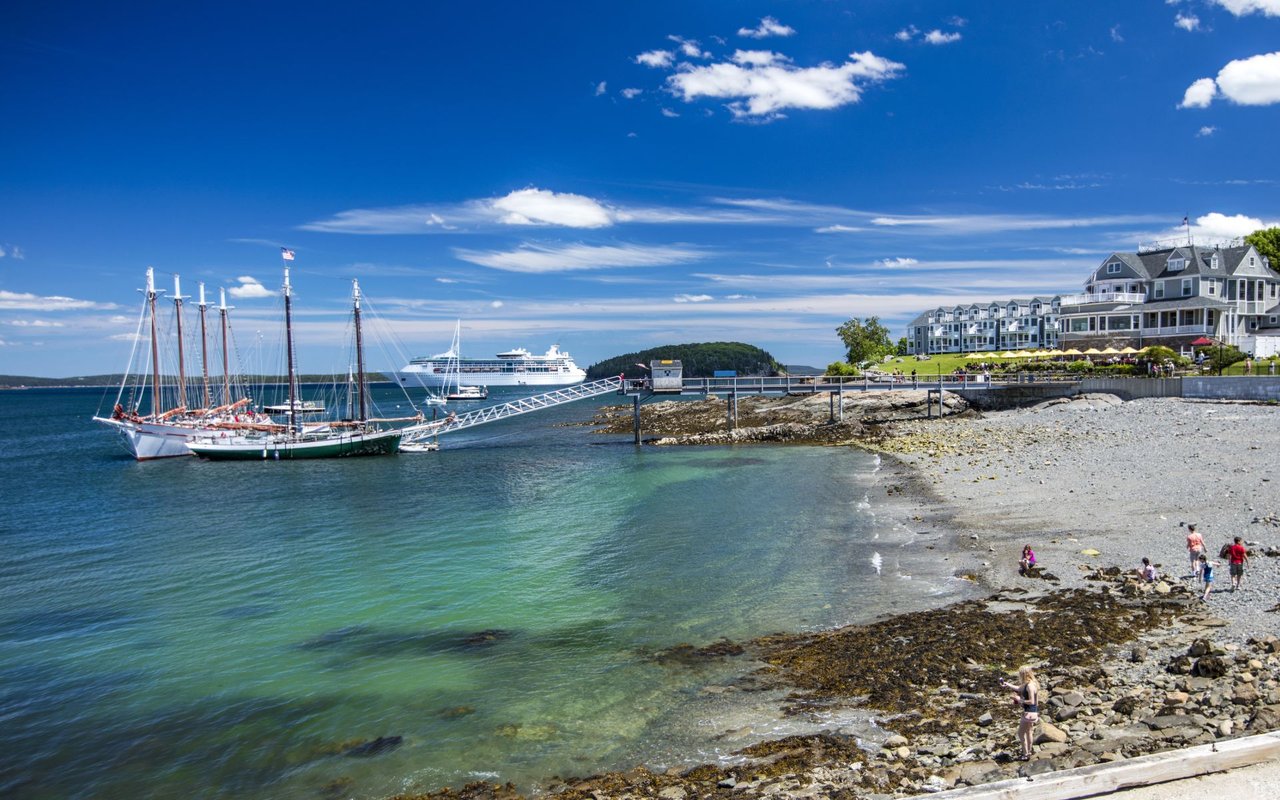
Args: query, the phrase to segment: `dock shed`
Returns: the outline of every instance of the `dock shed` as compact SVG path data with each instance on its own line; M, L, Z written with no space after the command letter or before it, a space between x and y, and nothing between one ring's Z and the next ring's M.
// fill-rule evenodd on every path
M654 393L665 392L672 392L679 393L683 387L682 363L678 360L651 360L650 365L651 388Z

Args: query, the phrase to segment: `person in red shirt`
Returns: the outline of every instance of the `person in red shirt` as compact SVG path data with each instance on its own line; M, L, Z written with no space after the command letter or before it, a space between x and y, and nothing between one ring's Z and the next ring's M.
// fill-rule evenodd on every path
M1236 536L1233 543L1228 547L1229 565L1229 571L1232 583L1232 593L1241 586L1245 564L1248 560L1248 550L1242 542L1242 537Z

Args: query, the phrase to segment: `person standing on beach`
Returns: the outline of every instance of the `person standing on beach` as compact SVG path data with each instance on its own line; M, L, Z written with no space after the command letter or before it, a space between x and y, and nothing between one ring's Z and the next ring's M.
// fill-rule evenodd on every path
M1203 537L1198 533L1194 524L1188 526L1188 534L1186 538L1186 543L1191 563L1193 580L1201 578L1201 564L1204 559L1205 545Z
M1213 577L1215 562L1207 560L1207 556L1202 553L1199 557L1199 572L1204 584L1204 591L1202 597L1202 601L1207 601L1212 589Z
M1028 761L1033 753L1032 734L1039 718L1038 695L1040 687L1030 666L1022 666L1018 672L1020 686L1016 686L1002 679L1001 686L1014 692L1014 702L1021 708L1021 718L1018 730L1018 735L1022 750L1022 760Z
M1248 551L1242 541L1241 537L1235 536L1232 545L1228 546L1229 569L1232 585L1231 591L1234 592L1241 587L1245 565L1248 560Z

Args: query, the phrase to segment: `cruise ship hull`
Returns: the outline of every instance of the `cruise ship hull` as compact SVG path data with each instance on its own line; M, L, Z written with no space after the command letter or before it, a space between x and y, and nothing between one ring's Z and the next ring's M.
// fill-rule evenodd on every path
M468 373L464 370L460 376L461 385L494 387L509 386L558 386L571 385L584 382L586 372L580 369L561 372L480 372ZM446 374L410 366L403 369L396 374L402 386L411 387L439 388L453 383Z

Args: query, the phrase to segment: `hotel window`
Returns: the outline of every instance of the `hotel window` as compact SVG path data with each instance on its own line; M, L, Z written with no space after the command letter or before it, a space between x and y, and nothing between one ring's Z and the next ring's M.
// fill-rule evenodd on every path
M1154 286L1154 297L1158 299L1164 297L1164 284L1161 282L1157 282Z
M1211 269L1218 269L1220 264L1219 258L1217 254L1214 254L1211 259Z
M1213 296L1211 295L1216 295L1216 281L1206 281L1207 294Z
M1116 274L1120 273L1121 269L1121 265L1118 263L1111 263L1107 265L1107 270L1108 274Z
M1191 296L1192 292L1192 285L1193 281L1189 278L1182 279L1182 297Z
M1178 259L1170 259L1168 262L1168 267L1169 271L1181 271L1185 266L1185 260L1180 258Z

